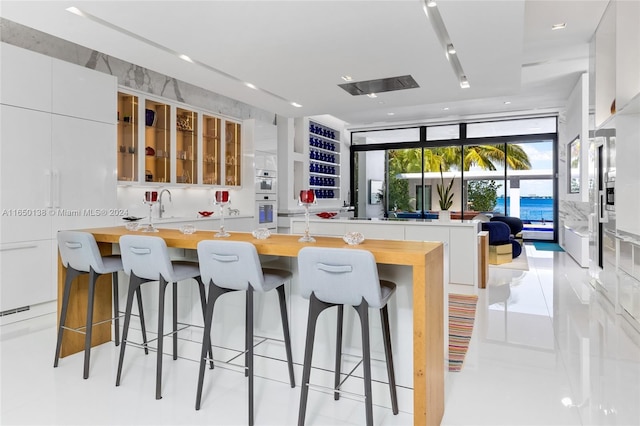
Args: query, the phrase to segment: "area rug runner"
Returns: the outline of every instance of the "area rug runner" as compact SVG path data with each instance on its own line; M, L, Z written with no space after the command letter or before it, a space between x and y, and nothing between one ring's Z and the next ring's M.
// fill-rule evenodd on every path
M451 293L449 296L449 371L460 371L462 367L468 348L472 333L474 324L477 301L478 297L475 295L464 295Z
M557 243L542 242L536 241L533 244L537 251L549 251L564 252L564 248L563 250Z

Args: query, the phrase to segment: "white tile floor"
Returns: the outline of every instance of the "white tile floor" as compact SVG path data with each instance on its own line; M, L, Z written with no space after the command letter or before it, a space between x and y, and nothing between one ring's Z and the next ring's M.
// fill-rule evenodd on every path
M447 375L445 413L442 425L640 425L640 336L588 283L586 270L580 269L566 253L539 252L527 245L530 272L491 269L489 288L480 291L476 324L463 371ZM0 424L83 425L147 424L152 425L246 425L246 380L238 373L218 369L206 382L202 410L195 412L194 405L197 365L189 360L165 358L164 399L154 400L155 357L133 349L127 355L122 385L117 389L114 385L118 351L113 345L102 345L93 350L90 380L82 380L82 355L63 358L58 369L52 367L55 338L55 317L47 316L1 327L0 348L1 377ZM256 424L291 425L297 422L299 388L291 389L286 383L256 379ZM338 401L322 393L310 392L307 425L364 425L364 410L361 402L345 399ZM413 416L404 412L395 417L385 408L375 407L374 422L381 425L409 425ZM450 291L463 292L465 288L457 287Z

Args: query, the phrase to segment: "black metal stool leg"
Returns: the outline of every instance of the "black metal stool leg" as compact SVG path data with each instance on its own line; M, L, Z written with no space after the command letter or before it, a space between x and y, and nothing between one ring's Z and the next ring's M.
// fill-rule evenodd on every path
M367 426L372 426L373 424L372 392L371 379L371 368L370 345L368 309L368 304L363 300L360 305L357 306L356 309L360 317L362 338L363 360L364 384L365 399L366 421Z
M389 384L392 409L394 415L398 415L398 406L396 386L391 343L389 319L387 305L386 305L380 310L385 354Z
M96 282L99 276L91 267L89 274L88 293L87 315L85 331L85 342L84 359L83 378L87 379L89 375L89 371L91 348L93 321L94 299Z
M203 315L203 319L205 318L206 306L206 301L205 288L203 283L202 282L200 277L195 278L198 283L201 303ZM208 352L210 361L210 369L214 369L214 365L213 356L211 345L210 344Z
M253 360L254 351L253 336L254 338L253 309L253 300L254 292L250 287L246 292L246 311L247 337L246 335L247 351L246 361L247 367L247 372L249 381L248 388L248 425L253 426L254 424L254 375L253 368L254 358Z
M292 388L295 388L295 380L293 367L292 354L290 334L287 311L285 292L284 284L276 288L278 294L281 317L282 322L284 339L290 379L290 384Z
M66 323L66 319L70 294L72 283L75 278L81 274L77 271L71 268L67 268L66 273L65 285L63 293L63 297L61 310L61 314L59 319L58 332L55 356L54 363L54 367L58 366L62 343L64 330L64 327Z
M196 410L200 410L206 361L207 351L211 351L211 337L210 339L213 315L215 304L218 298L222 295L233 290L222 289L216 286L211 282L209 285L209 290L205 313L204 324L204 330L203 341L201 351L200 365L197 390L196 399Z
M177 328L177 282L173 282L173 292L172 290L173 295L173 335L172 333L173 341L173 360L177 360L178 341Z
M119 347L120 339L120 322L119 317L120 313L119 308L119 303L118 272L112 272L112 281L113 303L113 309L114 327L115 345Z
M148 347L148 343L143 309L142 296L140 286L138 286L135 291L136 296L137 300L138 310L141 328L143 343L145 354L147 356L149 352Z
M116 381L116 386L120 386L121 375L127 340L131 316L134 296L137 294L139 307L141 303L140 290L140 286L144 281L132 274L130 277L126 306L122 338L120 348L119 360L118 365ZM146 348L146 340L145 342L145 350ZM140 313L140 314L142 318L142 313Z
M305 422L307 402L308 398L310 374L317 320L321 312L334 305L327 304L317 299L313 293L310 296L305 348L305 352L303 364L303 373L301 385L301 393L298 422L298 426L303 426Z
M156 383L156 399L161 399L162 397L161 393L162 381L162 372L164 329L164 316L165 294L167 283L162 276L160 277L159 282L158 311L157 350Z
M341 353L342 343L343 325L344 309L344 305L338 305L337 324L337 329L336 350L335 359L334 382L334 388L337 392L334 392L334 400L339 400L340 395L338 391L339 390L341 371Z

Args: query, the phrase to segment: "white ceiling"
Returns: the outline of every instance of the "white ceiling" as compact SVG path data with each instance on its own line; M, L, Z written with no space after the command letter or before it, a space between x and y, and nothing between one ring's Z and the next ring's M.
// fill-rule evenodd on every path
M145 67L261 108L287 116L333 115L354 126L438 119L454 120L465 116L527 111L558 111L562 108L579 75L588 69L589 42L609 0L500 0L496 1L438 0L437 6L471 86L468 90L461 88L419 0L369 1L272 1L3 1L0 6L0 16L13 21ZM357 81L411 74L421 88L379 94L375 99L364 96L352 96L339 87L345 74ZM187 62L162 49L146 43L144 38L228 74L231 78L196 64ZM64 9L74 6L110 24L106 25L72 14ZM552 32L551 25L566 21L566 29ZM270 93L246 87L242 82L249 82ZM295 108L283 99L301 104L303 108Z

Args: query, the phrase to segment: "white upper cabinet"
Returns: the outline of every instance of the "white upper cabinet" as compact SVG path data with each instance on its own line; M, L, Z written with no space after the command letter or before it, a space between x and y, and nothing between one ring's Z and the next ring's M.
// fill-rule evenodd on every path
M53 59L52 64L52 112L58 114L113 124L117 123L117 78L110 75L59 60Z
M51 95L52 91L51 82L51 58L46 56L42 55L4 43L0 43L0 103L4 104L47 112L51 112Z
M616 5L617 11L616 40L616 105L618 111L624 109L634 97L640 94L640 2L636 1L618 1Z
M51 219L47 209L52 207L52 198L50 190L53 177L51 170L51 114L44 112L10 106L2 105L0 111L1 117L0 136L2 143L0 159L0 180L2 187L0 194L0 211L5 212L1 218L0 234L2 243L13 243L19 241L41 240L51 238Z

